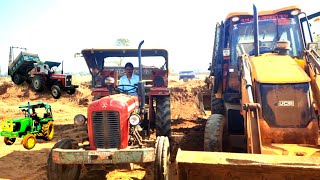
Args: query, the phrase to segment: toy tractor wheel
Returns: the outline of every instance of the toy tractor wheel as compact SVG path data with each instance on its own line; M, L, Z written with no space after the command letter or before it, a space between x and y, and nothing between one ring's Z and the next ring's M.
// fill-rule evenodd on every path
M204 137L204 149L205 151L216 152L222 152L223 148L223 136L224 120L224 116L220 114L212 114L208 119L206 123Z
M170 138L171 136L171 119L170 100L170 96L157 96L156 99L156 120L155 124L156 128L156 136L166 136Z
M156 145L155 149L156 153L154 170L154 179L157 180L167 180L169 179L170 165L170 146L168 137L162 136L158 136L156 141Z
M47 175L49 180L64 179L72 180L79 179L81 167L81 165L77 164L58 164L53 162L52 154L52 150L56 148L67 149L78 149L79 147L77 143L74 140L70 139L65 139L58 141L53 147L50 152L48 158Z
M36 137L32 134L28 134L23 138L22 143L24 148L29 150L33 148L35 146L36 142Z
M19 74L15 74L13 77L13 82L18 85L22 84L24 81L21 75Z
M69 89L66 91L69 95L73 95L76 91L76 89Z
M54 98L55 99L59 99L61 95L61 91L59 86L55 85L54 84L51 88L51 93Z
M43 76L39 75L35 75L32 80L32 85L35 90L35 91L40 92L42 92L44 90L45 86L45 78L44 80Z
M14 138L4 137L4 141L6 145L10 145L14 144L14 143L16 140L16 138Z
M43 124L42 128L41 132L42 130L43 138L44 140L49 141L53 139L54 133L54 126L53 121L48 121L48 123L47 124Z

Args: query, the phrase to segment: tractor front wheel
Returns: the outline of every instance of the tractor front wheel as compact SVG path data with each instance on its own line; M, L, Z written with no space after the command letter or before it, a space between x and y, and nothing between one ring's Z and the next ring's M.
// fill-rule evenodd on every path
M156 140L155 152L156 152L154 171L154 179L157 180L168 180L170 175L169 173L170 171L170 145L168 137L162 136L158 136Z
M29 150L33 148L35 146L36 142L36 137L32 134L28 134L23 138L22 143L24 148Z
M156 99L156 120L155 124L156 128L156 136L166 136L170 138L171 136L171 119L170 100L170 96L157 96Z
M44 90L45 86L45 78L44 80L43 76L39 75L35 75L32 80L32 85L35 90L35 91L40 92L42 92Z
M54 133L54 126L53 121L48 121L48 123L47 124L43 124L41 131L42 131L43 137L44 140L49 141L53 139Z
M14 144L14 143L16 140L16 138L14 138L4 137L4 141L6 145L10 145Z
M49 180L59 180L57 179L65 180L63 179L74 180L79 179L81 167L81 165L77 164L58 164L53 162L52 151L52 150L56 148L67 149L78 149L79 147L75 140L69 139L65 139L58 141L53 147L50 152L48 157L47 176Z
M55 99L59 99L61 95L61 91L59 86L55 85L54 84L51 88L51 93L54 98Z
M212 114L208 119L206 123L204 135L204 151L217 152L222 152L223 150L223 132L225 120L224 121L224 116L221 114Z

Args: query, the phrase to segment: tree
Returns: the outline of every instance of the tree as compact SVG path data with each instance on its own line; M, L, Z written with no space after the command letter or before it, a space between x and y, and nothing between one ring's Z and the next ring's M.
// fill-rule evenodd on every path
M130 45L130 40L126 38L118 38L116 41L116 46L122 47L121 46L123 47L124 45L126 47Z
M115 46L122 47L128 47L130 44L130 40L126 38L118 38L115 43L117 45ZM119 59L120 60L113 62L119 66L122 66L123 65L123 61L124 57L120 57Z

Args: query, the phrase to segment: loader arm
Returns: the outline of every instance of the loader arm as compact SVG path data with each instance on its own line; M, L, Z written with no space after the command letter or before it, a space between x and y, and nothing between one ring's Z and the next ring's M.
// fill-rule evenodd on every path
M259 114L260 104L254 102L252 88L252 83L251 70L250 72L251 67L249 62L248 60L248 56L244 55L243 57L242 55L241 67L242 73L242 82L245 86L242 86L242 102L241 106L243 109L242 115L243 114L246 126L248 143L247 141L247 148L250 153L256 154L260 154L261 152L261 141L259 119Z
M317 110L319 113L320 107L320 67L320 56L315 49L309 49L311 50L306 50L307 64L310 75L311 80L311 84L312 92L314 100L316 112Z

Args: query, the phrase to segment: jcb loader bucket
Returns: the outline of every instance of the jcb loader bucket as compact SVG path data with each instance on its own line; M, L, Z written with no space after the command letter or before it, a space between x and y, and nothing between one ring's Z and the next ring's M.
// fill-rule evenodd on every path
M205 83L206 85L202 88L200 90L195 97L195 101L199 109L205 114L206 114L206 111L211 111L211 94L213 86L214 81L214 77L210 76L205 78Z
M298 179L320 179L320 158L312 156L290 156L274 155L256 154L236 153L214 152L187 151L183 151L179 149L177 153L176 162L176 166L178 174L178 179L182 180L193 179L201 180L202 179L208 180L215 179L235 179L239 180L266 179L270 180L277 179L291 179L289 180Z
M211 94L209 90L205 92L198 92L195 98L195 101L199 109L206 114L205 111L211 110Z

